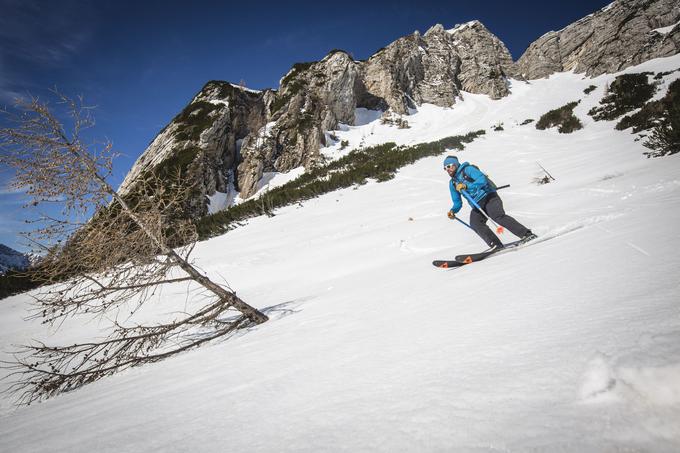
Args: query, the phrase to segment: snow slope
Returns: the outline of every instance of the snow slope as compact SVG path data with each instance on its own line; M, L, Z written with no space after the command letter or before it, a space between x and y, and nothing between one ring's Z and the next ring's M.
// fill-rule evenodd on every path
M408 119L412 129L399 130L374 122L337 132L351 147L340 152L338 143L323 152L336 157L357 146L385 142L416 143L484 128L487 132L458 155L482 167L497 183L513 185L501 192L507 211L547 240L456 270L435 269L430 261L485 248L475 234L445 216L451 204L441 157L424 159L401 170L394 180L339 191L277 212L275 218L254 218L245 226L197 246L194 257L211 276L223 275L245 301L266 310L272 320L248 331L154 365L131 370L31 407L14 408L6 396L0 403L0 451L132 452L137 451L385 451L678 451L680 447L680 261L677 229L680 224L680 155L646 160L643 146L628 132L615 131L613 122L594 123L585 113L599 100L613 74L588 80L567 72L529 83L513 82L511 96L498 102L470 93L452 110L425 106ZM98 328L97 320L69 322L56 334L35 323L23 322L29 298L23 295L0 301L0 349L36 338L65 343ZM575 111L585 129L565 135L518 124L576 99L584 99ZM186 302L185 286L163 292L159 313L182 308ZM673 70L680 67L680 56L650 62L625 72ZM538 160L558 181L540 186L532 181L541 175ZM599 88L588 96L582 93L591 83ZM488 131L501 121L504 131Z

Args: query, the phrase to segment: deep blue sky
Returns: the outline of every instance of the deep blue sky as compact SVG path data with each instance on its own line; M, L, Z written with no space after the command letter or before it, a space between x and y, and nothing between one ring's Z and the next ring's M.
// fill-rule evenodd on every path
M111 140L117 150L125 155L117 161L113 183L118 185L135 160L155 136L209 80L245 81L246 86L257 89L277 87L278 81L295 62L320 60L330 50L337 48L351 52L356 59L364 59L391 42L416 30L423 32L438 22L450 29L456 24L478 19L505 43L516 60L530 43L548 31L557 30L606 5L610 0L578 0L550 3L526 0L502 1L363 1L323 2L319 1L277 2L160 1L0 0L0 105L8 105L17 94L44 95L45 89L55 86L68 95L82 95L89 104L96 105L97 135ZM23 228L20 196L5 191L6 175L0 175L0 242L21 249L15 234Z

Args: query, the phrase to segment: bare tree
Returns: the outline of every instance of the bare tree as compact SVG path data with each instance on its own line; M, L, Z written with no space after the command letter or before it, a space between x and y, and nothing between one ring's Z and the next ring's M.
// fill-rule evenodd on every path
M12 126L0 129L0 162L16 169L15 187L27 190L33 207L56 202L61 208L59 215L43 214L29 221L36 227L25 237L46 254L31 276L47 285L31 293L36 303L33 316L56 326L67 317L85 313L103 316L122 307L132 314L153 297L161 286L186 282L201 290L199 307L191 313L181 313L171 320L154 325L136 325L114 319L108 336L102 340L67 346L51 346L41 343L22 347L14 356L16 361L8 364L15 379L10 389L25 404L75 388L126 368L158 360L228 334L237 329L267 321L267 316L240 299L231 288L216 284L189 261L197 236L193 223L181 216L182 205L193 188L182 181L182 168L162 172L151 169L139 178L134 189L124 196L117 193L108 181L115 156L110 143L85 143L84 131L94 125L91 110L83 105L82 99L70 99L55 90L56 108L35 98L17 101L16 111L4 113ZM66 121L60 121L58 109L64 109Z

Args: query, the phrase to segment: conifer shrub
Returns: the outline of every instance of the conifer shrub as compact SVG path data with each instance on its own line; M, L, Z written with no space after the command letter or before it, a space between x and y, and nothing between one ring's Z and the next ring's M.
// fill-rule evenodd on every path
M290 101L290 99L306 87L306 83L299 80L295 80L289 84L286 88L285 93L278 92L276 97L271 106L271 113L272 115L279 110Z
M292 68L289 72L281 81L281 87L289 83L293 78L297 77L300 73L305 71L310 68L318 62L301 62L293 64Z
M223 99L232 96L237 89L228 82L212 80L205 84L205 89L213 89L218 88L218 96ZM248 93L247 91L244 93L251 94L255 93Z
M680 78L671 83L665 96L661 100L646 102L639 111L633 114L625 116L617 123L616 129L621 130L632 128L632 133L636 133L654 128L658 125L665 119L672 119L677 109L676 107L680 101Z
M535 121L533 120L535 119L526 119L521 123L520 124L521 126L529 124Z
M658 101L654 101L646 104L637 112L633 114L624 116L614 127L618 130L624 130L632 127L632 133L636 133L653 128L657 124L659 119L664 114L664 106L662 102Z
M626 74L616 77L607 90L607 94L600 100L600 106L594 107L587 113L597 121L606 120L613 120L631 111L641 107L655 94L656 87L648 82L648 76L652 74L651 72L642 72L644 73Z
M597 88L595 85L590 85L590 86L585 89L584 88L584 92L587 96L589 94Z
M364 184L370 179L380 182L387 181L394 177L399 168L412 163L424 157L440 155L447 149L463 149L465 144L484 134L483 130L460 136L449 137L433 142L409 146L398 146L392 142L352 151L348 155L324 165L309 170L294 180L267 192L267 204L273 209L298 203L340 189ZM262 202L254 198L217 213L202 218L196 221L200 239L206 239L223 233L237 227L249 218L262 215Z
M657 104L656 111L661 111L648 139L643 144L653 151L643 153L648 157L660 157L675 154L680 152L680 79L672 82L666 95L661 100L651 104ZM659 103L662 107L657 107Z
M582 129L582 124L578 118L574 115L573 110L579 103L581 101L574 101L563 106L557 109L552 110L543 115L536 124L536 129L543 130L553 127L558 127L558 133L570 133L576 130Z
M661 72L657 73L654 77L655 80L660 80L664 77L668 75L672 74L678 71L680 71L680 68L670 71Z
M220 106L206 101L197 101L184 108L182 112L173 119L173 122L179 123L179 127L175 135L176 139L182 141L189 140L198 141L202 132L211 126L214 122L212 112L220 108Z

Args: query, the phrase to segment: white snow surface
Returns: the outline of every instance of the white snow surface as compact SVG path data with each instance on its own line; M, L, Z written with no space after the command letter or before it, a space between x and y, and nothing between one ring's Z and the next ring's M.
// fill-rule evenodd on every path
M601 9L600 11L603 12L609 11L612 7L613 8L616 3L616 1L614 1Z
M248 88L244 86L231 83L230 84L231 86L238 89L255 94L258 94L262 92L261 90L257 90Z
M667 27L663 27L652 30L661 34L667 34L673 30L674 28L680 24L680 21L677 22Z
M453 34L457 32L473 26L480 23L478 20L474 20L463 24L458 24L451 29L447 30L446 30L449 34Z
M645 147L628 131L615 131L613 122L594 122L586 113L601 97L614 74L588 79L568 72L527 83L512 81L512 95L499 101L468 93L450 110L426 105L407 118L411 128L402 130L373 121L336 132L351 145L341 152L337 143L322 152L336 158L353 148L391 141L408 145L485 128L488 132L457 153L461 159L476 163L499 184L512 184L501 192L506 211L540 235L533 245L455 270L434 269L430 261L485 248L473 232L445 217L451 203L441 154L402 168L393 180L342 190L250 220L247 225L197 245L194 255L198 265L216 280L223 276L245 301L266 311L271 319L264 324L156 364L135 368L33 406L15 408L7 395L0 402L0 452L154 452L195 451L272 452L365 451L393 452L680 451L680 233L680 155L657 159L644 158ZM11 347L35 339L63 345L97 332L106 323L84 318L70 320L56 333L35 322L24 321L31 298L21 295L0 301L0 360L8 360ZM518 123L580 98L576 113L585 128L568 135ZM163 290L156 305L147 306L145 317L186 309L187 287L181 285ZM625 72L673 70L680 66L680 56L649 62ZM542 175L538 161L557 179L539 186L532 181ZM582 91L592 83L599 88L587 96ZM504 131L489 131L501 121Z
M212 195L208 196L209 201L208 206L208 210L209 214L213 214L223 210L233 204L233 200L234 196L229 192L221 192L217 191Z

